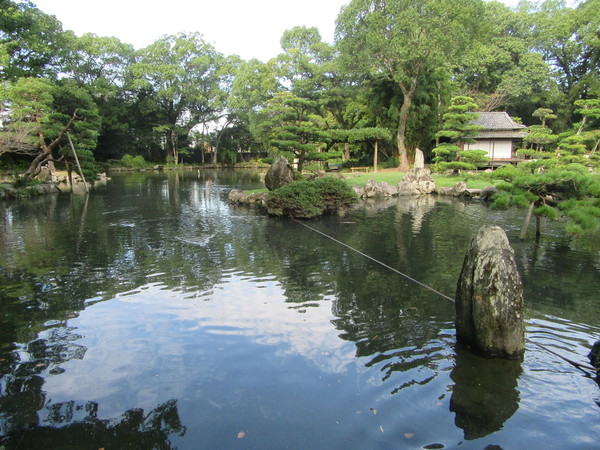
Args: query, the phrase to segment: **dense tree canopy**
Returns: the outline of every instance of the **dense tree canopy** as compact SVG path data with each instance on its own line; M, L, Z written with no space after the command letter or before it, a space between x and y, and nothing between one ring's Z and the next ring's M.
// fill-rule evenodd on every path
M198 33L165 36L140 51L117 39L88 34L78 37L56 19L24 0L0 0L0 77L1 85L0 167L19 165L23 170L50 145L53 158L69 164L65 141L68 131L82 160L89 162L139 156L155 162L208 161L236 162L243 156L287 152L303 164L340 155L342 160L365 163L376 160L378 151L387 163L407 169L412 151L419 146L430 161L442 135L438 134L452 111L451 97L472 97L478 111L506 110L530 126L529 152L542 152L548 160L557 155L591 168L598 148L599 113L600 0L583 0L572 8L563 1L522 2L514 9L496 1L470 0L352 0L339 12L335 43L325 43L316 28L298 26L284 32L280 40L282 51L267 62L222 55ZM536 117L532 113L551 109L554 116ZM25 88L39 91L35 97L22 97Z
M405 141L406 129L419 80L424 73L438 67L453 66L457 64L468 45L470 37L475 34L481 20L481 3L468 0L395 0L389 1L367 0L354 0L342 10L338 20L337 37L350 69L374 76L382 74L397 84L402 91L403 101L400 108L397 135L401 169L408 169L407 149Z

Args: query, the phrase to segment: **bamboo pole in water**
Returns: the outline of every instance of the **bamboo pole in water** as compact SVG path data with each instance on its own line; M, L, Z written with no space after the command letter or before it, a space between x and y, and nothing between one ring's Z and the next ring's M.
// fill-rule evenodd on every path
M80 164L69 132L67 130L67 135L70 146L75 160L80 174L84 183L84 186L87 193L89 193L89 190L83 173Z
M525 220L520 233L520 238L521 240L525 239L528 227L530 222L531 216L534 206L535 202L531 202L528 208Z

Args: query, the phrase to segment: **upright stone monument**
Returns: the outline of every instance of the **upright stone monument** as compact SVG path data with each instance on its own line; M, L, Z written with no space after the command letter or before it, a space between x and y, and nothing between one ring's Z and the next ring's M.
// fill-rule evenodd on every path
M424 155L422 151L418 148L415 151L415 159L413 169L415 170L422 169L425 167L424 160Z
M519 358L525 351L525 338L523 288L514 257L514 252L505 233L500 227L486 225L481 228L472 240L464 261L462 271L458 282L456 298L456 325L457 337L459 341L487 356L496 356L510 358Z

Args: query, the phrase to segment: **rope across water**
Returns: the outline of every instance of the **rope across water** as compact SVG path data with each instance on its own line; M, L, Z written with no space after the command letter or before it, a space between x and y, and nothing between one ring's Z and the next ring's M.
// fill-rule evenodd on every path
M398 270L354 248L349 245L342 242L296 219L292 216L290 216L293 221L325 237L355 252L392 271L417 284L454 303L455 299L421 282Z
M432 292L454 303L456 302L455 299L439 291L434 288L423 283L410 276L359 250L354 248L347 244L338 240L331 236L298 220L290 215L290 218L295 222L314 232L335 242L372 261L378 264ZM559 357L565 361L579 369L586 369L597 373L600 370L590 365L574 361L563 356L538 343L526 338L527 341L552 354Z

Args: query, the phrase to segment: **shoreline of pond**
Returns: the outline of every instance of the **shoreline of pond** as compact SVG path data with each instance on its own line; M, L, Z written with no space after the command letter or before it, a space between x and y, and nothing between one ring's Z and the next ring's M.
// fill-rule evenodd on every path
M0 181L0 200L9 200L36 197L42 195L66 193L84 193L86 190L83 180L79 175L74 173L72 177L72 184L69 183L67 175L60 170L53 175L54 180L23 186L15 186L15 182ZM157 165L150 167L132 168L134 167L107 167L105 171L99 174L97 179L93 183L87 182L87 189L92 189L98 186L103 185L110 179L110 173L166 172L187 172L205 170L234 170L241 169L245 170L250 169L258 170L263 169L268 169L269 164L247 163L241 163L233 165L216 164L208 163L210 164L162 165Z
M497 191L496 187L491 186L481 189L468 189L465 182L461 181L452 187L435 187L431 193L399 193L398 188L384 182L376 182L370 179L365 188L358 186L350 186L358 196L360 201L365 201L377 198L395 198L436 195L448 197L476 200L487 202L491 201L492 197ZM254 207L265 208L269 192L250 192L237 189L232 189L228 195L229 201L234 204L243 205Z

